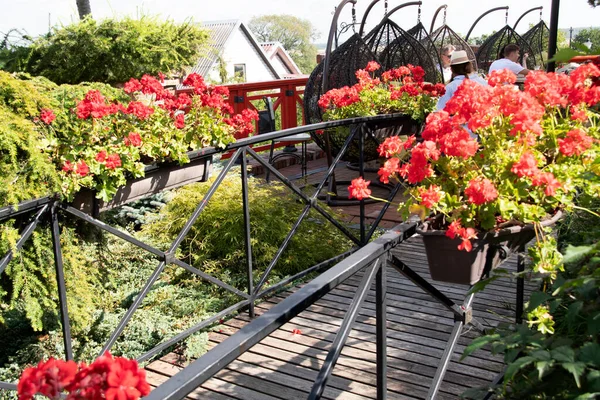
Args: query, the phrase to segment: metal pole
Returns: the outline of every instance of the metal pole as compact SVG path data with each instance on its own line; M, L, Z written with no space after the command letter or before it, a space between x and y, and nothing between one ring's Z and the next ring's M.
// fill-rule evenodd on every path
M492 12L502 10L507 10L509 9L508 5L503 7L497 7L489 10L485 12L477 18L477 19L473 24L469 30L465 38L465 40L467 43L470 36L470 35L477 24L483 17L491 13Z
M522 274L525 268L525 257L521 254L525 250L523 245L519 249L517 256L517 271L518 275L517 279L516 302L516 315L515 320L517 324L522 323L524 299L524 278Z
M250 295L249 312L250 318L254 318L255 314L254 306L253 283L253 263L252 252L251 237L250 216L248 194L248 181L246 152L245 150L240 154L241 160L241 169L242 189L245 237L245 242L247 265L247 276L248 294Z
M359 173L360 177L364 179L364 142L366 131L370 129L367 125L363 125L359 133ZM365 210L365 200L361 198L359 207L360 221L360 237L361 245L365 245Z
M560 0L552 0L551 11L550 25L549 30L548 59L552 59L556 53L557 48L558 23ZM547 72L554 72L556 65L554 61L548 62Z
M63 340L65 348L65 356L67 360L73 360L73 354L71 338L71 332L70 321L68 311L66 288L63 260L60 239L60 230L58 220L58 202L55 202L52 206L51 211L52 233L53 249L58 290L63 336Z
M442 9L447 9L447 5L443 4L445 5L440 6L435 12L431 23L429 34L431 35L432 32L435 25L436 20L439 13Z
M306 399L311 400L316 400L321 398L327 382L340 355L343 347L349 335L353 325L368 294L373 280L376 275L377 271L381 268L379 258L366 271L357 290L356 294L338 332L315 381L311 391Z
M386 271L387 263L382 263L376 276L376 351L377 373L376 377L377 381L377 400L386 400L387 396L387 331L386 327L387 317L387 302Z

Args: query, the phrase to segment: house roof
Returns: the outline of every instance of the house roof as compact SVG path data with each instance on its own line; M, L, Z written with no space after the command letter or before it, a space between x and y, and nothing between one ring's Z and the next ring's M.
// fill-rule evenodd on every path
M276 79L280 79L280 77L254 36L240 20L228 20L226 21L219 21L203 22L201 25L209 31L210 39L209 50L206 55L199 59L197 63L192 69L192 71L201 75L206 76L222 54L229 42L234 32L240 29L248 39L250 43L257 53L263 60Z
M302 75L302 72L289 54L285 49L281 43L277 41L270 42L260 43L260 45L270 60L277 57L286 68L290 75Z

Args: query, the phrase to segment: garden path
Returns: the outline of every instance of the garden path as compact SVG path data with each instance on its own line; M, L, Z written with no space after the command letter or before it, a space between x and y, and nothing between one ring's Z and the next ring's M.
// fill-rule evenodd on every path
M241 400L306 399L315 379L360 282L359 275L350 278L303 312L249 350L188 396L194 399L237 399ZM454 324L453 315L427 294L393 269L387 268L388 296L388 399L424 399ZM323 399L376 399L375 293L373 287L356 321L323 395ZM489 349L479 350L463 361L459 361L462 351L478 333L467 328L459 340L437 399L455 399L466 389L488 383L503 369L502 359L490 354ZM507 278L497 280L484 291L475 297L474 314L484 325L491 326L514 318L516 284ZM457 303L461 304L468 287L431 281L422 242L417 236L398 246L395 250L397 256ZM186 366L192 360L184 360L178 353L170 353L146 366L149 381L153 387L163 382ZM249 321L248 315L244 313L225 322L209 333L210 347L215 346L236 332ZM256 314L260 315L300 287L296 287L273 296L256 307ZM395 210L389 210L382 224L384 227L396 225L399 220ZM358 207L341 207L347 221L358 219ZM337 179L350 179L358 173L342 167L337 169ZM324 158L309 162L309 171L315 172L327 166ZM281 169L287 177L301 173L298 165ZM510 270L516 271L516 255L502 265ZM367 215L373 215L381 205L373 204L368 206ZM321 171L308 176L309 183L317 181ZM533 289L531 283L526 283L526 296Z

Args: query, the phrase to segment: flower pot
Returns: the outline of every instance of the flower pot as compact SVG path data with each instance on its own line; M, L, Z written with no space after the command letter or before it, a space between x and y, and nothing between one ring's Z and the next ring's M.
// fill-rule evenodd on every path
M476 239L471 240L473 248L470 252L457 249L462 240L447 238L445 230L434 230L429 223L425 222L417 231L423 238L430 273L433 280L451 283L472 285L478 282L488 271L497 267L506 257L498 248L503 247L511 252L517 251L520 247L525 245L535 237L534 224L512 226L491 232L486 232ZM551 226L563 215L559 210L553 217L541 222L542 226Z
M364 146L364 161L371 161L379 159L378 147L386 138L391 136L420 134L423 124L414 120L409 115L404 115L389 121L377 122L372 122L364 125L361 131L362 134L366 134L369 130L372 134L365 137ZM329 133L332 155L335 157L341 150L350 132L350 126L344 126L333 129L329 129ZM356 136L341 159L344 161L355 162L359 162L360 150L358 136ZM325 139L322 135L312 134L313 139L317 145L326 151Z
M128 203L137 200L146 196L195 182L203 182L209 179L212 168L212 156L207 157L195 152L194 155L190 155L190 162L186 164L181 165L174 163L158 166L154 165L146 167L145 173L144 177L128 181L127 184L118 189L116 194L110 201L106 202L95 197L95 191L88 189L84 189L77 193L71 205L76 208L88 214L94 214L101 211L105 211Z

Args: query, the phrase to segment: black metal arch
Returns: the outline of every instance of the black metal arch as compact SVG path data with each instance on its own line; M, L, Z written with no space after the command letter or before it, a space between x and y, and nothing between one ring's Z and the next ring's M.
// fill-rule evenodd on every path
M448 25L444 24L431 33L430 34L430 38L436 49L438 54L441 52L442 47L449 44L453 45L458 50L466 51L468 57L471 61L476 71L478 66L476 54L471 47L461 36L451 29Z
M408 64L419 65L425 70L425 80L434 83L439 82L437 63L431 55L427 48L412 34L404 30L388 18L386 18L363 39L372 52L378 56L379 61L382 66L382 70L386 70Z
M449 7L445 4L441 6L440 6L435 12L433 17L432 20L429 32L431 34L435 25L436 20L439 13L443 8L444 12L444 21L443 23L445 26L446 22L446 15L447 7Z
M549 28L543 20L542 20L528 31L522 35L522 38L529 43L532 51L531 55L535 55L537 64L535 65L536 67L546 63L548 59L548 48L550 32Z
M493 12L501 10L506 10L507 14L509 7L507 6L502 6L504 7L499 7L493 8L485 12L478 17L470 28L466 36L465 37L465 41L469 42L468 41L468 40L473 30L480 20L487 15Z
M543 8L542 6L538 6L530 9L523 13L517 20L513 26L513 30L516 30L516 28L519 23L522 19L524 17L528 14L536 10L540 10L540 20L542 19L541 17Z
M520 47L521 51L521 55L518 62L521 63L524 54L527 53L531 56L527 60L527 69L533 69L537 65L541 64L540 56L534 51L528 41L518 34L508 25L507 25L491 36L481 45L476 55L478 68L482 73L487 73L492 62L504 56L500 53L507 44L514 43Z

